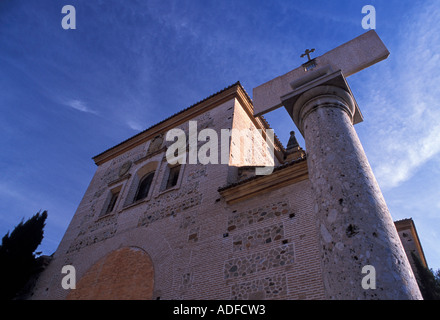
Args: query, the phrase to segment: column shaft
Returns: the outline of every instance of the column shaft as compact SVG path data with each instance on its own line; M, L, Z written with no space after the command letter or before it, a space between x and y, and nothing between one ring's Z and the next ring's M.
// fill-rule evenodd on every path
M353 100L349 93L342 89L330 86L314 87L300 96L294 107L294 115L300 116L299 123L305 138L310 180L314 191L318 233L320 240L323 275L327 299L421 299L420 292L386 204L352 123L354 108ZM374 267L376 272L376 289L363 289L362 279L373 274L362 273L362 268L368 265Z

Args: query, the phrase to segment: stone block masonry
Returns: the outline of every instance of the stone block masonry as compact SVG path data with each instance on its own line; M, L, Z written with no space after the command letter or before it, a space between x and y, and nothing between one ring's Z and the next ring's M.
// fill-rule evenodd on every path
M274 276L241 283L231 286L231 300L250 300L273 299L283 299L287 294L287 288L286 275L278 275Z
M281 246L264 251L247 255L247 256L230 259L225 262L225 267L224 271L225 279L236 277L244 277L249 274L252 274L278 267L293 264L294 262L294 249L293 244L280 245Z
M231 216L228 221L228 226L227 230L232 231L238 228L243 228L244 226L248 226L258 222L261 222L265 220L280 216L288 213L288 208L287 210L288 203L284 201L278 203L268 204L262 207L252 209L243 211L236 214L234 212Z
M282 239L284 235L284 229L283 224L277 224L272 226L268 227L247 232L242 234L236 235L233 238L233 251L242 250L248 250L260 245L270 243L273 241L277 241Z

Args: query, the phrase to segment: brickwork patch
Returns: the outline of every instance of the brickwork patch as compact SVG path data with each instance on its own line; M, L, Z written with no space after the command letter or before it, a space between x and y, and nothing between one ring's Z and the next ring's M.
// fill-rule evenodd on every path
M244 282L236 284L231 287L231 300L243 300L266 299L281 298L287 294L287 288L286 275L284 274L282 275L275 275L272 277L268 277L251 281Z
M169 204L164 207L154 211L147 210L141 217L138 222L138 226L146 226L158 220L160 220L179 213L193 207L201 204L202 197L201 193L196 195L188 198L181 201Z
M283 215L288 214L290 210L288 203L284 201L279 202L248 210L237 213L233 213L228 220L228 232L231 232L235 230L252 224Z
M263 252L255 253L242 257L233 258L226 261L224 268L224 278L227 279L239 277L243 277L248 275L278 267L289 265L294 263L294 249L293 244L288 244L267 250Z
M280 240L284 237L284 229L283 224L278 224L265 228L261 228L244 233L233 236L233 251L241 251L245 249L252 249L258 246Z
M138 226L146 226L154 222L168 217L185 211L201 204L202 198L202 194L198 192L199 183L197 182L191 184L183 185L180 189L173 192L167 193L161 196L156 200L144 205L146 209L138 221Z
M80 249L93 244L107 239L113 237L117 230L117 215L111 215L94 222L81 229L74 241L72 243L67 251L67 253L80 250Z
M67 297L68 300L147 300L152 299L154 284L154 269L153 264L149 256L144 252L136 248L123 247L108 254L90 267L78 282L75 290L71 290Z

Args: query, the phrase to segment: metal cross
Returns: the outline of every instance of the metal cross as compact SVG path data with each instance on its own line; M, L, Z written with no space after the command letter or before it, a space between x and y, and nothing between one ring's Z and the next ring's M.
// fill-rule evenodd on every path
M315 50L314 48L310 50L308 49L305 50L305 53L300 56L302 58L307 55L308 59L309 62L311 60L310 55L311 52L312 54Z

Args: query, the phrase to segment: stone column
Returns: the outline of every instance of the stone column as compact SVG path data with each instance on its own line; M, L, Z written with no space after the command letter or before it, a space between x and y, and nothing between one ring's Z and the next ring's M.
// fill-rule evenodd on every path
M421 295L409 263L399 238L392 219L353 125L353 118L355 105L352 96L346 91L338 87L327 85L321 85L304 92L294 104L292 115L305 139L310 182L314 191L318 233L320 237L321 262L327 299L422 299ZM362 272L363 267L368 265L375 268L376 289L364 289L362 285L363 278L373 276L371 270ZM367 284L374 285L369 280Z

